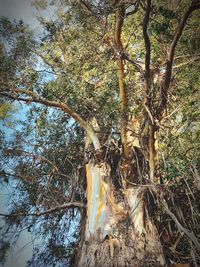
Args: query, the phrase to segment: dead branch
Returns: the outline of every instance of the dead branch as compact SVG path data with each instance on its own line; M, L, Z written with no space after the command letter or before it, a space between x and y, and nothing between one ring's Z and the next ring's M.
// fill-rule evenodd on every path
M143 69L141 65L140 66L139 61L131 59L129 57L127 54L123 53L123 59L124 59L131 63L132 64L133 64L137 71L141 73L143 77Z
M196 184L197 187L200 191L200 175L197 169L194 165L191 164L190 169Z

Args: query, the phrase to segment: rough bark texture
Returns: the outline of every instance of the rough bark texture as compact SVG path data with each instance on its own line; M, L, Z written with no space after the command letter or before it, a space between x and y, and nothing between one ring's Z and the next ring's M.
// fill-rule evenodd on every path
M123 202L119 202L114 196L113 187L108 181L111 181L110 174L110 168L104 163L99 164L89 163L86 169L87 173L88 189L87 195L88 197L88 203L87 220L85 232L85 238L80 249L79 254L78 267L106 267L159 266L165 266L165 261L158 233L147 207L147 201L148 187L138 185L123 189Z
M91 267L95 266L98 267L131 267L136 266L134 267L141 266L164 266L162 255L160 255L158 251L149 249L145 249L145 245L144 236L143 236L137 238L133 238L131 229L129 229L123 237L119 238L113 238L105 240L101 243L97 241L88 244L84 243L82 250L80 261L78 266L82 267L86 266ZM154 240L155 247L161 245L155 244Z
M100 241L95 240L90 242L84 242L82 247L79 261L78 266L81 267L87 266L88 267L105 267L103 266L112 267L118 267L149 266L165 266L165 263L162 250L157 231L153 225L150 220L146 220L145 225L145 230L141 233L137 232L130 220L126 219L118 223L113 229L114 234L107 236L104 240Z

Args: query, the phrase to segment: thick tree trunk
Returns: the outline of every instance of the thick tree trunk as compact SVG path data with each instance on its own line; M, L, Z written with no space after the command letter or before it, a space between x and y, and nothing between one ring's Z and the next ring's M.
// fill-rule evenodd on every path
M108 163L103 162L99 164L91 162L86 165L87 185L87 198L88 202L87 211L87 217L84 240L81 245L79 253L77 266L80 267L114 267L160 266L165 266L165 261L162 248L157 230L155 226L148 210L147 203L148 186L137 185L127 188L121 189L122 198L117 197L116 190L111 183L111 169Z

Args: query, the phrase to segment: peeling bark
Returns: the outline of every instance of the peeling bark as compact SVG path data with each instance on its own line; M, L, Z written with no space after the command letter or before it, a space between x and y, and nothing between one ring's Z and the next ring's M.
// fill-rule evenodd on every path
M118 221L124 217L126 213L120 205L116 203L111 188L111 184L109 183L110 177L110 168L108 164L104 162L100 164L94 164L92 162L86 165L87 187L87 199L88 203L87 214L88 215L87 219L85 237L85 241L101 241L111 234L113 230L113 226L116 225Z
M123 203L119 203L114 196L114 189L111 183L110 170L110 166L106 163L96 164L92 161L86 165L87 185L87 197L88 201L87 218L85 234L85 238L79 252L80 257L77 266L80 267L106 267L116 266L114 267L133 266L165 266L165 259L157 230L148 211L146 196L147 190L145 186L137 186L123 190L124 199Z
M126 195L130 208L130 216L132 224L133 232L133 240L135 241L137 258L140 259L148 258L148 263L152 262L157 266L156 264L160 264L159 266L165 266L165 261L162 248L159 237L158 232L149 214L147 203L145 198L146 188L141 186L137 186L136 188L127 189Z
M95 165L94 163L90 163L86 165L87 187L87 194L88 208L87 210L88 214L86 228L85 239L86 241L99 240L103 240L106 235L110 234L110 229L111 211L111 207L109 203L107 203L107 194L110 194L110 190L109 186L105 181L110 171L109 166L104 163L100 165Z

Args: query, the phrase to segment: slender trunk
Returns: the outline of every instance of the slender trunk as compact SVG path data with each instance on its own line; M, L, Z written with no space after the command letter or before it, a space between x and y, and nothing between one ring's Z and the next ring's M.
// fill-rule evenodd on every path
M124 79L124 64L122 59L120 57L117 61L118 69L119 84L120 94L121 110L122 114L121 131L121 138L123 146L124 154L127 159L130 157L130 152L127 135L127 126L128 122L127 107L127 90L125 86Z
M128 142L127 134L128 118L128 109L127 111L128 103L128 93L124 79L125 74L124 73L124 63L122 58L123 52L123 45L121 39L121 33L123 25L125 14L125 9L124 5L122 5L117 9L116 14L116 18L115 31L114 36L116 49L117 63L118 70L119 90L120 105L122 117L121 126L121 137L123 148L124 154L127 159L130 157L130 150Z

